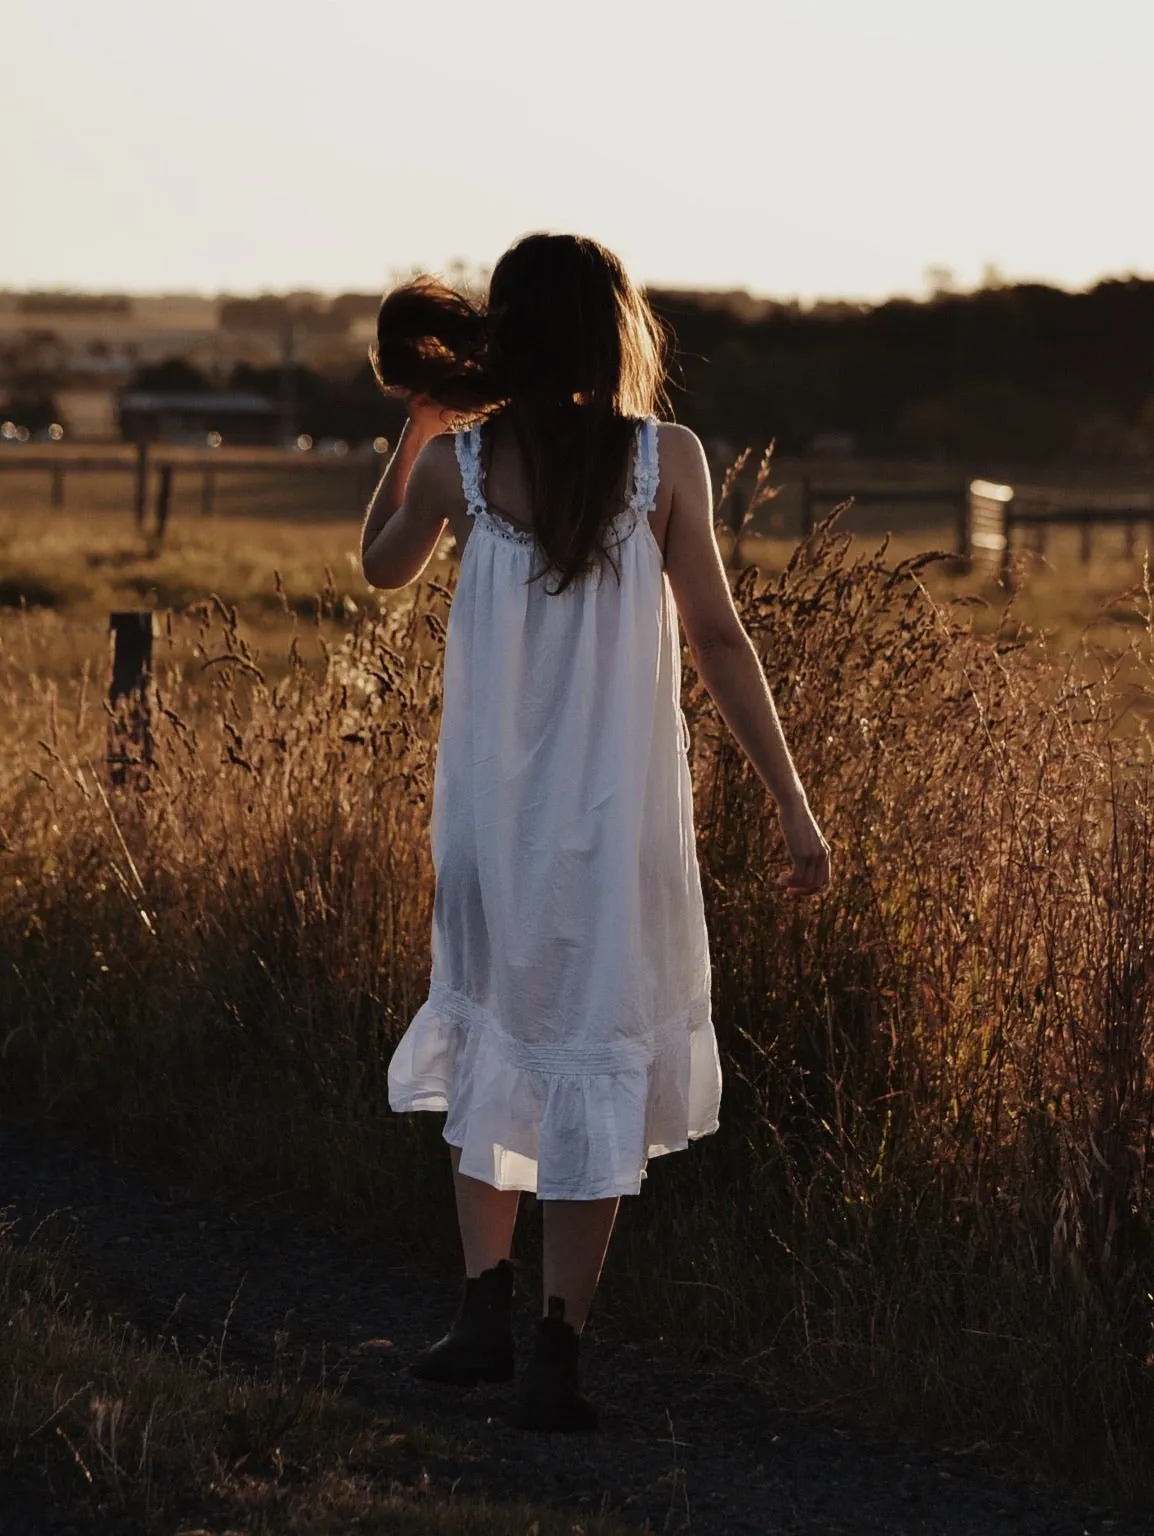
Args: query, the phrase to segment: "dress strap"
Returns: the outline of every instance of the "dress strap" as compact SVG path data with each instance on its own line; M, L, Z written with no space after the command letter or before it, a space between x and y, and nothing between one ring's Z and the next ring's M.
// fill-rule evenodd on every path
M480 427L475 425L454 433L454 443L457 460L460 468L462 483L467 502L468 515L472 517L487 510L481 483L480 440Z
M657 418L651 414L638 424L635 437L632 487L627 508L639 516L649 516L655 508L659 476Z
M639 516L649 516L655 508L659 478L657 419L651 414L636 425L631 491L627 503L628 510ZM475 425L454 434L454 444L469 516L489 513L482 486L480 426Z

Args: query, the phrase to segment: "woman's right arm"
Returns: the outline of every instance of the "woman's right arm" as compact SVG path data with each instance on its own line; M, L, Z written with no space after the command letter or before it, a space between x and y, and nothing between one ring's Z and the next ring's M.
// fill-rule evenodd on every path
M787 746L771 692L758 656L736 610L714 531L711 481L703 447L693 432L676 424L661 425L661 472L672 488L672 503L665 543L665 564L678 611L698 673L731 732L774 798L794 868L782 878L791 894L812 894L825 889L830 879L830 850L812 814Z

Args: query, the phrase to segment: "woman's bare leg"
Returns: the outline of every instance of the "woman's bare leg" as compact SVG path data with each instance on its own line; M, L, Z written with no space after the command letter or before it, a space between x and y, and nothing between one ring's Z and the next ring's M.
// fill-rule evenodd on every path
M460 1148L450 1147L457 1211L467 1278L475 1278L510 1256L513 1235L519 1204L519 1191L499 1189L459 1173Z
M578 1334L585 1324L598 1282L620 1201L614 1197L600 1200L548 1200L543 1202L544 1242L544 1310L547 1314L549 1297L559 1297L565 1302L565 1319Z

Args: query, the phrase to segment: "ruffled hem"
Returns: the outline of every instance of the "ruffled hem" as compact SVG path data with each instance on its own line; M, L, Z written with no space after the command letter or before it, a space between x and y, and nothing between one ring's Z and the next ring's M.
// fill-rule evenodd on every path
M654 1031L651 1037L598 1047L531 1047L507 1035L488 1012L465 996L436 983L395 1050L388 1072L389 1106L397 1112L430 1111L446 1113L444 1140L461 1151L460 1172L495 1187L533 1192L541 1199L594 1199L639 1193L648 1159L687 1147L689 1142L717 1131L721 1079L707 994Z

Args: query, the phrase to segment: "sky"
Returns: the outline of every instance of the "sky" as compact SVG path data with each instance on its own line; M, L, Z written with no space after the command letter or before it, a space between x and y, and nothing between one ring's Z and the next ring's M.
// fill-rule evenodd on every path
M1154 0L579 0L494 0L466 5L459 0L180 0L0 0L0 144L0 287L162 292L380 291L409 269L488 268L515 237L535 228L591 234L617 251L638 281L652 286L739 289L774 297L863 299L925 292L929 267L947 267L969 288L993 265L1006 277L1083 288L1104 275L1154 274L1154 199L1149 192L1154 141Z

